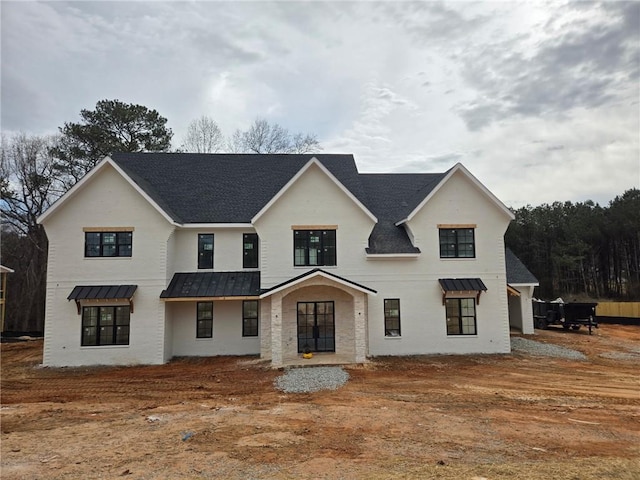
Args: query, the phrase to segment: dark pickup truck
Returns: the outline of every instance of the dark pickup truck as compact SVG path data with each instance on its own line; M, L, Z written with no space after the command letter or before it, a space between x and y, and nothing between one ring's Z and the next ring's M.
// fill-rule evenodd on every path
M539 329L545 329L551 325L559 325L566 329L578 330L583 325L589 327L589 334L592 334L592 327L598 328L596 313L596 309L597 303L565 303L557 301L551 302L533 300L533 312L535 327Z

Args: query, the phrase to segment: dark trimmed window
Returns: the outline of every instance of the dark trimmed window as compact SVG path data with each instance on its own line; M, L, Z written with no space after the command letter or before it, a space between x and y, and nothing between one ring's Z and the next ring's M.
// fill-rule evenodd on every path
M247 301L243 301L243 315L242 334L244 337L253 336L258 336L258 315L259 317L258 300L249 300Z
M443 258L475 258L475 251L474 228L462 228L460 229L439 229L440 257Z
M447 335L474 335L477 333L476 322L475 298L448 298L446 302Z
M85 232L85 257L132 257L132 232Z
M258 268L258 235L254 233L244 233L243 236L243 268Z
M198 234L198 269L213 269L214 257L214 234Z
M83 307L82 316L82 335L81 346L116 345L129 345L130 317L130 306L89 306Z
M294 266L336 266L336 230L294 230Z
M213 314L213 302L197 302L197 329L196 338L212 338Z
M385 336L394 337L398 337L401 335L400 324L400 299L385 299L384 304Z

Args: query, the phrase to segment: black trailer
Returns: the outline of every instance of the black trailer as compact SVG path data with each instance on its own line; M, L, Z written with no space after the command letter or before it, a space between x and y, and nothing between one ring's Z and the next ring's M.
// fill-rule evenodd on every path
M596 309L597 303L577 303L579 302L566 303L558 301L549 302L533 300L533 312L535 327L539 329L545 329L551 325L559 325L566 329L578 330L583 325L588 326L590 335L592 332L592 327L598 328L596 313Z

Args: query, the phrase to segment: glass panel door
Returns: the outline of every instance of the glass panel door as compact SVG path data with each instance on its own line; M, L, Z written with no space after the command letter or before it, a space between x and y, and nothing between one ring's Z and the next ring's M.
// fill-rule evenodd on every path
M326 302L298 302L298 352L301 353L307 350L313 352L335 352L335 325L334 302L328 301Z
M299 302L298 307L297 321L298 327L298 352L301 353L306 350L310 351L314 351L315 347L315 341L313 336L315 312L315 304L311 302Z

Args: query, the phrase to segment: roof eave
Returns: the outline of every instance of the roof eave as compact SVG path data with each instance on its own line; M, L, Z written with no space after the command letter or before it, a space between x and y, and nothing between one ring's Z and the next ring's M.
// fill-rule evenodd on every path
M228 295L226 296L206 296L198 297L194 296L188 297L160 297L160 300L166 302L192 302L215 301L229 301L252 300L259 300L261 297L258 295Z
M160 215L164 217L171 225L175 226L179 226L181 225L177 222L163 209L135 182L133 180L117 163L108 157L107 157L110 163L118 173L120 173L127 182L157 210Z
M369 259L412 259L417 258L421 255L420 251L415 253L366 253L366 258Z
M261 300L286 289L304 282L312 278L319 276L353 289L357 290L370 295L377 295L377 291L357 284L354 282L347 281L342 278L319 269L315 269L304 274L298 277L294 280L284 282L272 288L265 291L259 296Z
M211 223L183 223L176 225L181 228L188 229L195 229L218 228L227 228L250 229L254 229L253 225L250 223L217 223L213 222Z

